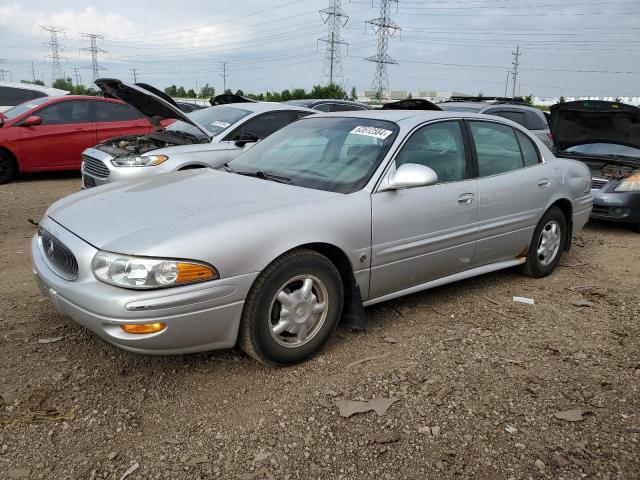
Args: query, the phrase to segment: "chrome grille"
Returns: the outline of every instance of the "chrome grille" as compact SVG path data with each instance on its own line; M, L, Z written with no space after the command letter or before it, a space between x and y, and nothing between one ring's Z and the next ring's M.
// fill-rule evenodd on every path
M109 168L100 160L84 155L83 156L83 168L84 172L95 177L100 178L107 178L110 173Z
M604 179L596 178L592 178L591 188L594 189L598 189L596 190L602 189L608 182L609 184L608 180Z
M41 241L42 250L49 262L60 276L68 280L72 281L77 278L78 270L77 260L73 254L65 245L43 228L39 226L38 230Z

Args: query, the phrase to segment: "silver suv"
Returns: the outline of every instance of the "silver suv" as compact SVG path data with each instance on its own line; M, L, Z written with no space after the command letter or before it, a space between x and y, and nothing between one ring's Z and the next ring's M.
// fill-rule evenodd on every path
M513 121L521 125L529 130L544 143L550 147L552 144L552 137L548 122L544 112L537 108L525 105L509 99L503 98L461 97L454 97L449 101L438 104L443 110L450 111L471 112L499 116Z

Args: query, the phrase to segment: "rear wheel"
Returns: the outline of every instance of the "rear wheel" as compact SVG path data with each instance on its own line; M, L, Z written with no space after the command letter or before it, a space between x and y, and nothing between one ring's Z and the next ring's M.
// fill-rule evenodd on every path
M297 249L277 259L262 272L252 287L245 301L240 331L239 345L247 354L264 363L275 366L290 365L304 361L316 353L326 341L337 326L342 311L343 301L343 287L340 275L333 263L317 252L305 249Z
M14 160L8 153L0 151L0 184L3 184L9 181L15 176L16 172L16 165Z
M567 226L567 221L562 210L554 206L549 209L541 219L534 232L525 264L522 265L521 269L524 274L531 277L538 278L544 277L552 273L559 262L566 244L568 231Z

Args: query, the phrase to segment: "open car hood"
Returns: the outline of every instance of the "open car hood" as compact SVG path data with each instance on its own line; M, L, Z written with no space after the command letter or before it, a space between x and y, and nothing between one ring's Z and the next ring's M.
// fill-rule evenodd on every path
M117 79L102 78L96 80L95 83L107 97L116 98L127 103L141 112L144 116L148 118L154 126L159 126L160 121L170 119L180 120L197 128L205 135L211 139L211 133L207 131L204 127L195 122L177 107L175 101L162 92L146 84L137 84L133 85L125 83Z
M558 104L550 106L551 118L550 126L555 147L561 151L574 146L593 143L607 143L624 145L640 149L640 108L630 105L615 102L603 101L584 100Z

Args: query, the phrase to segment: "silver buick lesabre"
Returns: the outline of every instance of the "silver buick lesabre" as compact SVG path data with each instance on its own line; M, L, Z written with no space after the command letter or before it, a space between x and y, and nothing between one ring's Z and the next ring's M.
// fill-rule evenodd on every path
M288 365L307 359L322 347L341 319L352 326L363 325L366 306L472 276L516 266L533 278L551 274L576 233L587 222L592 206L589 170L580 162L555 158L539 140L513 122L495 117L455 112L373 111L320 115L303 119L271 135L218 171L209 169L174 173L99 187L64 198L49 208L32 243L33 270L42 292L52 300L57 309L119 347L138 353L173 354L240 346L252 357L272 365Z

